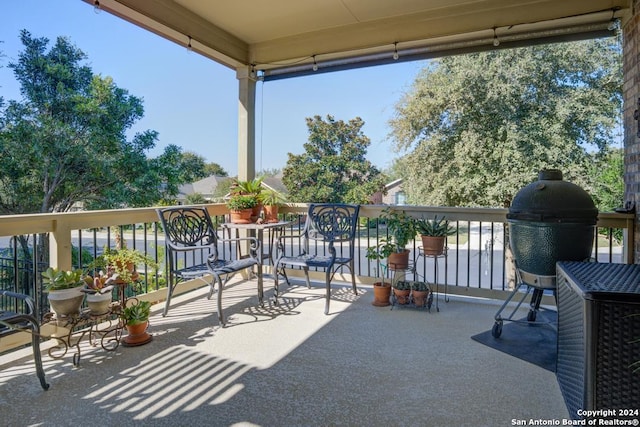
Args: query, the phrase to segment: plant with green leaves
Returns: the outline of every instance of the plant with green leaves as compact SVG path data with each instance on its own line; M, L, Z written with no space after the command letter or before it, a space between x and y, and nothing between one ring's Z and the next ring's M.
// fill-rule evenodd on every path
M264 177L260 177L252 180L243 181L241 180L235 179L232 185L231 190L231 194L234 195L240 194L245 195L255 195L259 199L261 195L263 190L262 183Z
M393 287L398 290L411 290L412 286L411 282L402 280L397 280L393 286Z
M278 192L274 190L264 190L261 196L261 200L264 205L269 205L273 206L275 205L279 205L285 202L285 198Z
M84 272L80 269L65 271L50 267L42 273L42 278L45 285L45 292L55 291L59 290L75 288L84 285Z
M414 238L416 234L415 223L415 219L411 217L404 212L393 208L387 208L382 211L381 217L384 221L387 227L388 232L391 237L391 243L394 247L394 251L398 253L403 252L410 240Z
M444 217L439 218L436 214L433 219L419 218L415 220L416 231L422 236L443 237L449 236L455 234L456 230L454 227L450 226L449 220Z
M395 147L402 156L394 169L399 171L408 200L411 204L433 206L472 206L507 207L518 190L530 182L532 172L551 166L565 171L566 179L585 188L598 188L592 184L597 175L591 171L591 165L619 141L623 82L621 44L618 36L590 40L488 51L464 55L455 55L428 62L396 107L395 115L390 124ZM616 172L613 182L622 195L622 172ZM624 202L619 198L612 206L619 206Z
M427 282L418 281L409 282L411 283L412 290L419 291L425 292L423 291L428 291L429 289Z
M136 304L129 305L124 308L122 312L122 319L124 320L125 324L130 326L146 322L149 318L150 314L151 302L147 301L138 300Z
M138 276L137 269L139 265L144 264L153 269L157 269L158 265L152 258L138 250L124 247L119 249L108 248L88 266L93 269L102 269L106 270L109 277L116 276L120 281L131 284L138 280Z
M377 245L368 247L366 253L366 258L370 260L374 260L378 262L378 276L380 279L380 283L384 284L384 280L386 265L379 263L380 260L387 259L389 255L395 251L396 245L390 242L385 239L380 239Z
M258 204L258 200L256 196L248 194L244 195L240 194L236 194L231 197L227 202L227 206L230 211L238 211L242 210L251 209Z

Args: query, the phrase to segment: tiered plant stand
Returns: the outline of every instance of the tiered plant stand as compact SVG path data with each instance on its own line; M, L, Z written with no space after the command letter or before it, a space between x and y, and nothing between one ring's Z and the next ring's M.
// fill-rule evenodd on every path
M120 343L124 326L120 318L121 307L119 302L113 302L106 313L95 315L87 308L75 315L57 318L54 313L48 313L45 317L44 321L55 325L57 331L52 335L46 337L56 340L58 344L48 349L48 355L54 359L60 359L66 355L70 349L74 346L73 363L76 367L80 364L81 350L80 343L86 336L93 347L100 345L106 351L115 351Z

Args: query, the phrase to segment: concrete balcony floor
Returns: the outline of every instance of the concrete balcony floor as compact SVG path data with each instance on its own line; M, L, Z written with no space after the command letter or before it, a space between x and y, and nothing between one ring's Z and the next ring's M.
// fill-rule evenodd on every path
M372 307L372 288L363 284L355 297L348 286L334 286L330 315L324 316L323 286L310 288L296 283L286 289L280 305L257 306L254 281L232 280L223 294L228 327L218 327L214 300L207 300L203 289L176 298L167 317L160 317L161 304L155 306L150 328L154 341L140 347L120 347L113 353L83 343L80 367L73 367L71 352L58 361L48 356L43 343L43 360L50 389L43 392L35 375L29 348L0 357L0 401L2 426L42 425L47 426L89 425L112 426L146 425L161 426L512 426L517 420L569 418L554 373L474 342L470 337L490 328L499 302L452 297L448 304L440 298L440 312ZM272 296L271 280L265 280L266 296Z

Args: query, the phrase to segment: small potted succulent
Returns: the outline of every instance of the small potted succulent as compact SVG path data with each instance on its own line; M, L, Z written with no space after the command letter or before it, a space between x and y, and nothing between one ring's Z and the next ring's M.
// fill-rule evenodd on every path
M49 267L46 271L42 272L42 277L44 286L44 291L48 293L48 298L51 308L58 317L66 317L79 313L84 297L82 290L84 284L83 271L79 269L67 271Z
M420 218L415 220L416 230L421 236L424 254L435 256L441 255L444 251L446 237L455 234L455 228L449 225L449 221L445 219L445 217L440 218L436 215L433 219Z
M112 299L112 291L114 287L113 282L117 279L113 276L110 277L102 271L100 271L93 277L89 275L85 276L85 287L82 291L86 293L86 301L92 315L101 315L108 312Z
M413 301L416 307L420 307L421 308L427 306L429 301L429 294L430 290L427 282L415 281L411 283L412 290L411 293Z
M126 306L122 311L121 316L129 334L122 340L124 346L136 346L148 343L153 338L147 331L150 314L151 303L149 301L137 300L130 300L133 304Z
M399 304L404 305L408 304L410 300L411 289L411 282L403 280L399 280L394 283L393 287L393 291L395 299Z

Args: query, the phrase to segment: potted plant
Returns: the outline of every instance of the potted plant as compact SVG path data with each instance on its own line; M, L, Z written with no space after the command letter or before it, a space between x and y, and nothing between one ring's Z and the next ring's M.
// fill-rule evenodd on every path
M414 238L416 234L415 225L415 220L404 212L396 210L392 208L386 208L382 213L381 218L385 221L391 240L390 244L393 246L393 252L389 255L388 262L388 267L391 269L399 270L408 268L409 251L406 247L410 240Z
M427 283L419 281L410 282L412 287L411 294L415 306L421 308L425 307L428 303L429 293L429 287Z
M446 237L455 233L455 228L449 225L449 221L445 219L445 217L440 218L436 215L433 219L420 218L415 220L415 224L417 231L421 236L424 254L427 255L436 256L441 255L444 251Z
M103 269L107 271L106 276L113 277L113 284L133 284L139 279L139 275L137 269L140 264L145 264L153 268L157 267L155 261L138 250L125 247L114 249L108 248L90 264L90 268L97 269Z
M262 196L263 191L262 182L265 177L260 177L249 181L243 181L236 179L234 181L231 188L231 193L232 197L238 195L248 195L255 196L256 204L251 207L252 211L251 218L251 222L256 222L260 215L260 212L262 208Z
M101 315L108 312L112 301L112 291L114 287L113 282L115 281L114 277L109 277L102 271L101 271L93 277L89 275L85 276L85 287L82 291L86 293L86 299L87 305L92 315Z
M381 307L390 305L389 298L390 298L391 288L390 283L385 282L385 276L384 272L385 266L381 263L379 261L387 258L395 249L396 246L383 239L382 238L377 245L367 248L366 257L370 260L378 260L378 277L381 279L373 284L374 298L372 305Z
M411 283L407 281L403 280L397 280L393 286L394 297L399 304L403 305L408 304L410 300L411 288Z
M50 267L41 274L45 286L44 291L48 293L48 298L51 308L58 317L67 317L79 313L85 295L81 291L84 285L83 273L80 269L69 271L61 270Z
M281 194L274 190L267 190L262 193L261 198L263 207L264 217L265 223L278 223L278 214L279 206L285 201Z
M257 197L253 195L234 194L227 202L227 206L230 212L231 222L243 224L250 223L252 215L252 210L258 203Z
M134 300L135 304L127 305L122 311L121 316L129 334L122 340L124 346L136 346L145 344L151 341L152 337L147 331L148 321L150 314L151 303L148 301Z

